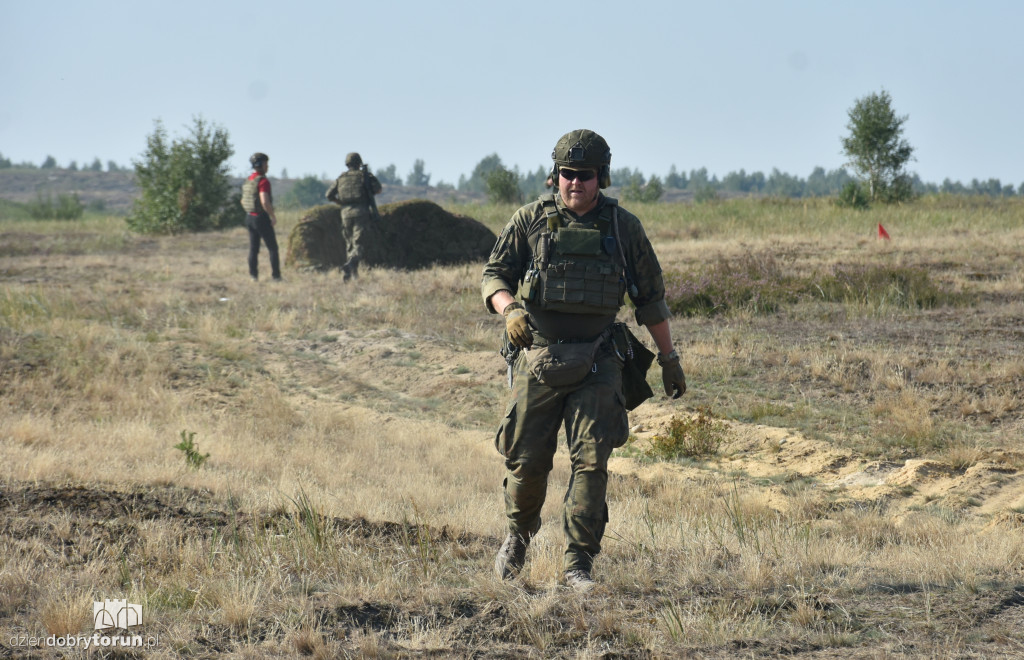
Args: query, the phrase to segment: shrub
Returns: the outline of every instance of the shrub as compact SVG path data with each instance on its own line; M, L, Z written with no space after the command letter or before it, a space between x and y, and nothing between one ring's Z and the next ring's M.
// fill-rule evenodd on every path
M849 181L844 185L834 203L839 207L863 210L869 208L869 198L868 194L860 183L856 181Z
M307 175L297 181L291 191L285 196L284 205L292 207L307 208L325 203L325 197L328 187L323 181L316 177L311 175Z
M167 133L158 119L153 134L147 138L147 148L142 160L135 163L135 175L141 194L127 220L129 226L138 233L155 234L169 234L216 229L236 214L229 211L231 187L225 162L233 153L226 130L209 124L197 116L188 137L168 143Z
M721 445L725 439L726 424L714 418L708 407L698 407L696 416L683 419L673 416L670 422L667 436L655 435L647 452L650 457L666 460L682 458L704 458L717 455Z
M891 266L837 265L816 284L822 298L828 301L858 304L885 305L908 308L931 308L947 302L953 302L953 297L933 282L928 271L921 267Z
M745 308L759 313L774 312L782 302L791 301L798 299L799 289L793 278L784 275L778 262L770 254L754 255L749 253L737 259L729 260L722 257L698 271L686 273L666 273L666 299L672 313L686 316L712 315L739 308Z
M715 202L719 200L719 197L717 192L712 186L709 185L703 186L697 189L694 195L694 202L700 204L711 202Z
M30 216L35 219L75 220L81 218L84 212L84 206L76 193L69 194L59 194L55 203L49 195L44 199L41 194L37 194L36 200L28 203L25 206Z
M198 470L209 457L210 453L201 454L198 447L194 442L195 432L190 432L183 429L180 433L181 441L173 447L182 452L186 463L192 470Z

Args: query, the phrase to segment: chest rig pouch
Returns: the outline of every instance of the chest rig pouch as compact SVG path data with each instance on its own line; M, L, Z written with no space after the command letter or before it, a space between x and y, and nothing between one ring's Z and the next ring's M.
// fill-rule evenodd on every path
M548 220L548 230L539 235L531 269L524 275L522 291L523 299L544 310L580 314L615 314L623 304L625 289L624 268L615 257L620 253L613 230L617 208L615 200L607 199L593 228L587 228L576 222L564 227L552 194L540 197Z

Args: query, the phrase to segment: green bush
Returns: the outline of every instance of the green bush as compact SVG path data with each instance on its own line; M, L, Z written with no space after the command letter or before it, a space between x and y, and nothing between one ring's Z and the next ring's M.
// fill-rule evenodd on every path
M326 199L325 197L328 187L325 183L315 176L308 175L296 181L291 191L284 197L283 204L286 206L296 208L307 208L319 205L325 203Z
M849 181L844 185L835 201L836 205L840 207L864 210L869 209L869 198L868 194L860 183L856 181Z
M650 457L665 460L672 460L680 458L705 458L717 455L721 445L724 441L727 427L724 423L715 419L707 407L698 407L696 417L680 419L674 416L670 419L668 436L657 435L652 438L650 447L646 452Z
M651 179L644 184L642 175L638 173L632 175L627 185L623 186L621 193L624 201L649 202L655 202L659 200L664 192L664 187L659 177L655 175L650 178Z
M69 194L59 194L55 202L49 194L45 199L39 193L35 200L24 205L32 219L76 220L81 218L84 212L84 206L76 193Z
M694 202L700 204L711 202L715 202L719 200L719 196L716 190L710 184L697 189L694 195Z
M518 186L518 177L515 172L510 171L499 165L496 169L489 172L486 176L486 185L488 197L491 202L496 204L513 203L521 202L522 196Z
M141 193L127 219L130 229L145 234L170 234L217 229L237 214L227 207L231 202L231 188L226 162L233 153L226 130L209 124L200 117L196 117L187 138L174 140L169 145L167 134L160 121L156 120L154 133L147 138L147 148L141 161L135 163L135 177Z
M823 299L827 301L878 306L888 305L905 308L932 308L945 303L955 302L954 297L933 282L928 271L922 267L888 266L837 265L817 283L817 288Z

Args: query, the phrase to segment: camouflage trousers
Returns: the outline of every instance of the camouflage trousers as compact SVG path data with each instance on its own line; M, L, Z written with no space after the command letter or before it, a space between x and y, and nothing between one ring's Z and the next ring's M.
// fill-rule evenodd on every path
M513 364L513 394L495 439L496 448L504 457L507 471L504 483L505 508L510 532L529 538L536 534L541 524L541 510L545 501L549 475L557 448L557 437L560 426L564 426L571 468L571 477L564 497L563 528L566 537L565 570L583 569L591 571L593 558L599 553L608 515L606 501L608 460L613 449L624 444L628 436L628 421L622 389L622 363L609 341L598 349L595 369L576 385L554 388L542 385L528 370L522 353Z
M341 209L342 233L346 247L346 264L356 268L363 257L363 248L364 238L370 229L373 218L369 210L362 205L345 205Z

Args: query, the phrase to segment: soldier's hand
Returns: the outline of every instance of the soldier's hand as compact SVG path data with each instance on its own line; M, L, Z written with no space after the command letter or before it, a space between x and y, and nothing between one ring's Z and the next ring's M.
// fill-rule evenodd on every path
M662 369L662 376L665 394L676 400L685 393L687 388L686 386L685 377L678 354L674 350L666 355L658 354L657 358L658 362Z
M529 348L533 342L533 336L529 321L529 315L522 304L518 302L514 302L507 305L502 312L506 322L506 328L509 339L513 345L522 348Z

